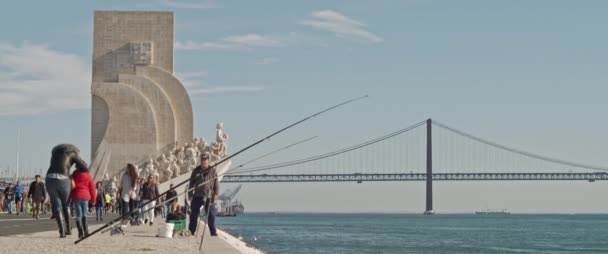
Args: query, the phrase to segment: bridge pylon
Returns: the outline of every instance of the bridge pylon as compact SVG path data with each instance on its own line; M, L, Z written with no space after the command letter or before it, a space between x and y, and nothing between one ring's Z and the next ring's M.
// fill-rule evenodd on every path
M426 123L427 131L427 135L426 168L426 209L424 213L426 215L430 215L434 214L433 205L433 199L432 176L433 175L432 168L432 118L428 118Z

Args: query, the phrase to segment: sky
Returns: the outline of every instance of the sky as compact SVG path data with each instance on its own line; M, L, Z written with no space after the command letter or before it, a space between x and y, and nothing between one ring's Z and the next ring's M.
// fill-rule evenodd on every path
M261 164L306 157L362 142L431 118L504 145L560 159L608 167L607 100L608 36L606 32L608 1L436 1L412 0L390 1L203 1L199 0L101 1L3 1L0 16L0 163L1 175L16 168L17 129L20 133L21 173L46 172L53 145L68 142L80 147L84 158L90 162L90 91L93 20L93 10L169 10L175 12L175 74L187 88L193 104L195 135L213 138L216 122L222 122L230 137L228 148L233 152L282 127L320 109L347 99L368 94L369 98L326 114L289 131L235 158L235 164L310 136L318 138L265 160ZM239 196L248 211L371 212L422 212L424 208L424 184L420 182L395 182L391 183L345 183L245 184ZM509 209L515 212L583 213L608 212L608 204L603 202L608 186L601 182L435 182L435 209L439 212L469 212L480 209Z

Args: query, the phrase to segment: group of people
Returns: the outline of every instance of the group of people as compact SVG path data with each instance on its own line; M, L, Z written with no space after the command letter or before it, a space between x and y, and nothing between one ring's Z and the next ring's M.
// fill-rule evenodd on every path
M113 201L110 194L103 190L103 185L99 182L95 184L90 174L86 163L80 158L78 148L70 144L61 144L52 149L51 162L46 177L46 189L51 202L53 218L56 220L60 237L64 238L71 234L70 221L70 204L74 207L76 224L80 238L88 236L87 212L90 204L95 207L97 220L102 220L103 213L113 209ZM134 164L128 164L125 172L121 177L116 199L123 222L134 222L153 225L157 208L166 208L167 213L184 213L177 204L177 193L171 184L169 191L161 196L154 175L149 175L146 180L140 178ZM209 153L202 153L200 165L193 169L189 184L188 196L190 211L190 218L189 229L193 235L196 233L200 214L202 207L208 216L208 225L212 236L217 235L215 224L215 209L212 203L217 199L219 191L219 184L217 172L209 166ZM37 195L44 186L36 184L34 188L30 187L30 194ZM72 166L76 167L74 172L70 174ZM37 183L41 177L37 176Z
M79 157L79 149L72 145L68 144L63 144L52 148L50 166L47 173L45 182L51 203L52 209L52 214L58 225L60 237L65 239L66 235L71 235L70 218L70 205L72 203L76 214L75 219L79 238L86 237L89 233L87 219L90 201L94 206L98 197L97 190L94 182L88 171L87 164ZM76 170L70 175L70 168L75 165Z
M25 191L22 185L21 186L19 180L14 187L11 182L5 189L3 193L4 197L4 206L8 213L11 214L15 205L16 214L18 215L24 211L23 202L23 198Z
M160 197L156 180L153 175L149 175L146 182L143 178L139 178L136 167L132 164L128 164L125 174L121 177L120 184L118 191L120 200L120 204L121 215L125 221L129 220L133 222L143 220L144 225L148 223L152 226L155 218L156 203L159 201Z

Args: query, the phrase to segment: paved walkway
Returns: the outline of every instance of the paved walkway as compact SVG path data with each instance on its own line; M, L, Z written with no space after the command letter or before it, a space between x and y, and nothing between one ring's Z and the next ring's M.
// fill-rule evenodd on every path
M31 214L23 214L17 217L15 214L9 215L6 213L0 213L0 237L21 234L25 234L39 232L44 231L55 230L57 227L56 220L51 220L49 214L43 215L37 220L31 217ZM88 222L92 225L99 224L103 222L95 222L95 216L88 216ZM110 213L110 217L105 217L106 222L107 221L117 216ZM73 221L73 218L72 220L71 220L74 227Z
M16 253L85 253L89 254L96 253L173 253L177 254L188 253L199 253L200 234L194 237L181 238L177 237L172 239L154 237L163 222L158 220L158 225L151 226L147 225L137 226L130 226L125 231L125 235L116 235L110 236L109 231L103 234L99 233L80 243L75 246L76 235L71 235L64 239L58 238L58 231L48 231L42 232L0 237L0 246L5 250L10 250ZM208 231L205 234L204 244L202 253L210 253L221 254L262 253L254 249L247 247L246 244L225 233L220 231L218 237L211 237ZM100 226L92 226L89 231L92 231ZM75 227L73 234L78 234Z

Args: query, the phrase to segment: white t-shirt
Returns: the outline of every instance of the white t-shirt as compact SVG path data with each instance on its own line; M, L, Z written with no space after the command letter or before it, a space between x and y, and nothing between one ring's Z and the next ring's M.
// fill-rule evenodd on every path
M137 182L135 186L132 186L132 181L130 176L126 174L124 174L121 178L121 184L122 188L121 197L122 201L129 202L132 198L133 200L139 191Z

